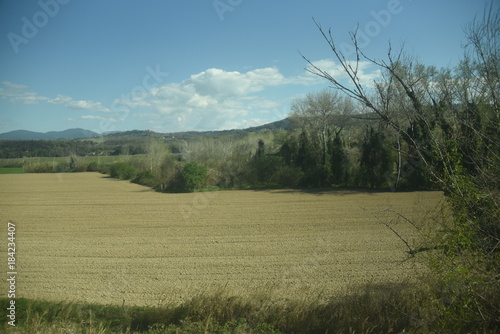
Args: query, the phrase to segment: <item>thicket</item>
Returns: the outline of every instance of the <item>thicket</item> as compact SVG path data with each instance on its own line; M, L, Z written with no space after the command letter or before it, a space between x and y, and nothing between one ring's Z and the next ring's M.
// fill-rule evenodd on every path
M73 154L72 156L61 159L48 159L44 158L38 159L24 159L11 163L13 164L7 163L7 166L14 167L23 167L24 171L28 173L50 173L73 172L91 172L99 170L99 165L97 161L87 161L84 159Z
M122 162L118 162L111 165L110 170L110 176L115 178L119 178L125 180L129 180L133 179L137 176L138 172L137 168L129 164Z
M444 191L449 201L451 212L436 223L442 226L425 236L427 245L419 250L428 251L430 263L438 283L434 293L439 315L443 320L443 330L458 332L477 330L491 331L498 330L500 315L500 218L500 12L490 5L482 19L476 19L465 28L467 40L464 58L455 69L438 69L420 63L402 50L395 52L389 47L388 58L384 60L369 58L359 47L356 31L351 36L357 60L349 61L337 47L331 32L318 27L328 46L350 80L349 84L340 81L304 57L308 63L310 72L329 81L335 89L347 95L372 113L393 135L392 141L397 144L397 162L394 175L387 174L394 184L422 185L431 184ZM373 83L374 90L364 86L359 70L361 62L376 67L383 75L382 79ZM378 164L387 165L392 164L390 154L383 155L367 164L372 171ZM386 140L369 132L365 141L367 145ZM379 174L369 174L368 179L378 184ZM370 157L363 154L361 161L370 161ZM369 152L363 147L362 152Z
M184 165L176 177L172 187L173 191L188 192L193 192L198 189L206 187L207 183L207 171L205 166L194 162L189 162Z

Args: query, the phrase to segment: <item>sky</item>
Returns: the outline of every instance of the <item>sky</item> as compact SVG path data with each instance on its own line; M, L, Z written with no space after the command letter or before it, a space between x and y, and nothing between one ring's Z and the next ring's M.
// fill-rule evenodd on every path
M463 57L465 40L464 25L483 13L487 3L481 0L312 0L304 1L248 0L0 0L0 133L21 129L42 132L81 128L101 133L110 131L149 130L160 132L198 131L246 128L280 120L288 116L292 101L329 87L328 82L307 72L302 54L338 79L346 80L314 21L331 30L337 44L349 59L354 59L348 34L358 27L361 49L373 58L382 59L386 57L389 40L395 48L403 45L407 52L417 57L422 63L439 67L453 67ZM362 79L368 85L378 78L379 70L367 63L362 63Z

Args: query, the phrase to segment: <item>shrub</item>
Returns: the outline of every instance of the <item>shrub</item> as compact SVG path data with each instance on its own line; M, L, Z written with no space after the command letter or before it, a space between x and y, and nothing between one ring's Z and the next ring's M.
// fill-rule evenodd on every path
M157 178L151 171L147 170L146 170L137 174L137 175L132 181L132 182L150 187L155 187L157 183Z
M68 163L64 162L61 162L54 166L54 171L58 173L64 172L68 172L70 171L70 167Z
M102 174L106 174L111 175L111 169L109 165L98 165L97 167L97 171Z
M202 187L206 186L207 178L207 172L206 167L200 164L192 162L185 165L181 171L180 180L180 191L185 192L192 192Z
M54 168L55 168L54 164L50 162L34 161L26 161L23 166L25 172L30 173L50 173L54 172Z
M93 161L94 162L91 162L87 165L86 170L87 171L91 172L98 171L98 166L97 162Z
M279 156L265 155L254 158L250 165L250 173L253 175L249 175L248 180L252 183L264 185L297 186L303 177L303 172L298 168L286 165L286 164L283 158Z
M128 180L133 179L136 177L137 173L137 168L126 163L118 162L111 165L110 170L110 176L115 178L119 178L124 180Z
M279 185L294 187L298 186L303 178L304 174L301 170L295 167L284 165L279 168L276 172L275 176L277 181Z

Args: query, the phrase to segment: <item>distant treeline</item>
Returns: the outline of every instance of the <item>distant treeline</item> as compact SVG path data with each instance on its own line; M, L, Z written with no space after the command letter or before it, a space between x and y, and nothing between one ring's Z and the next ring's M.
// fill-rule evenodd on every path
M130 143L130 140L125 140L113 139L99 142L91 139L79 140L81 139L69 139L65 140L0 140L0 158L4 158L10 159L28 157L67 157L72 155L83 156L103 156L128 154L132 155L145 153L144 148L139 138L135 143Z
M167 143L165 139L151 138L142 144L143 155L127 159L123 154L120 163L93 165L91 170L99 170L112 176L148 186L160 191L193 191L206 188L227 189L294 187L348 187L378 189L428 189L434 187L425 168L418 168L419 164L412 160L411 156L401 156L398 150L407 149L407 145L401 142L377 122L369 121L358 123L355 127L339 128L330 124L328 130L323 133L309 124L310 120L296 114L293 129L251 133L245 136L199 137L192 140ZM66 170L79 171L72 168L66 166Z

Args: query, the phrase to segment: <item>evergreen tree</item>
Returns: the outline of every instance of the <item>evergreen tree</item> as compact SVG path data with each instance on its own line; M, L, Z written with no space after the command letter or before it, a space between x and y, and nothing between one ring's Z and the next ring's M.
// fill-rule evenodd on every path
M283 144L278 152L279 156L283 157L285 163L289 166L295 166L298 154L298 146L296 142L296 141L291 139L287 141Z
M265 154L265 144L263 140L261 139L259 139L258 142L258 148L256 154L256 158L260 158L264 156Z
M313 168L314 168L316 163L312 154L313 149L307 133L303 130L299 137L299 142L298 147L297 158L296 162L298 167L300 167L305 173Z
M371 127L366 133L361 149L360 172L360 185L369 187L370 188L379 188L383 187L386 181L385 175L387 171L389 171L391 167L391 158L390 151L385 143L385 137L383 133L376 131Z
M345 184L347 180L347 156L345 150L344 145L339 132L337 132L335 138L329 142L329 147L331 166L331 183L338 185Z

